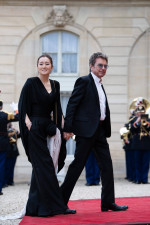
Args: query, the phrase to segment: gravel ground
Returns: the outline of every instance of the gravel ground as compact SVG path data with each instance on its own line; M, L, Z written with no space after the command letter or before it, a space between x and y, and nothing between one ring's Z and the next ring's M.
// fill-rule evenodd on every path
M22 210L26 203L28 195L29 187L29 185L25 183L18 183L14 185L16 186L10 186L6 188L3 189L3 194L0 198L0 216L9 214L17 212ZM150 184L136 184L129 182L124 179L116 179L115 182L115 196L118 197L131 197L146 196L150 196ZM76 185L72 194L71 199L71 200L84 199L96 199L100 198L100 192L101 185L99 186L91 186L89 187L85 186L85 181L83 180L79 180ZM0 225L17 225L19 224L21 220L16 219L18 220L11 220L1 221L0 219Z

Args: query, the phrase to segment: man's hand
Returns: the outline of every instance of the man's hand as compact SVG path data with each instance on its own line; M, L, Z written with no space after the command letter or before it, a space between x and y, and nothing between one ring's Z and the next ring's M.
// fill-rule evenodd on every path
M138 124L141 120L141 119L140 115L135 122L133 124L134 127L137 128Z
M72 133L64 132L63 135L64 133L64 138L65 140L69 140L70 136L71 138L75 135Z
M139 116L136 121L136 123L139 123L141 120L141 116Z

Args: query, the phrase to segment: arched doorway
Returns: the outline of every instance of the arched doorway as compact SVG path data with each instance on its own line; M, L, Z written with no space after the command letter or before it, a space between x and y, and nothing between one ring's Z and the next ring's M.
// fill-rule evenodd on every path
M145 98L150 100L150 29L149 29L143 33L135 43L130 53L129 59L128 76L128 95L129 103L136 97L141 96Z

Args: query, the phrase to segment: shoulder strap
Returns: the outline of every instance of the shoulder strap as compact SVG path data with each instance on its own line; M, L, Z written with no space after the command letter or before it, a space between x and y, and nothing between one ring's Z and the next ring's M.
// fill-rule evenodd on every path
M55 120L57 126L57 101L55 104ZM56 89L54 79L53 81L54 87L55 92L56 94Z

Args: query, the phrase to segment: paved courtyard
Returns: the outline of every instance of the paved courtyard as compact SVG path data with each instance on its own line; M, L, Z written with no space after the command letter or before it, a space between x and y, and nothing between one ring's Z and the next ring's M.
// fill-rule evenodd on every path
M3 189L3 191L4 195L0 196L0 216L9 214L20 211L25 205L27 200L29 188L29 185L26 183L16 183L15 186L10 186L6 188ZM116 180L115 178L115 196L118 197L129 197L146 196L150 196L150 184L136 184L129 182L126 180L122 178L121 179L117 178ZM89 187L85 186L85 180L81 179L77 182L77 183L72 194L71 199L71 200L84 199L96 199L100 198L101 189L101 185L99 186L91 186ZM21 220L9 220L5 221L0 221L0 225L17 225L19 224ZM128 203L128 198L127 200L127 205Z

